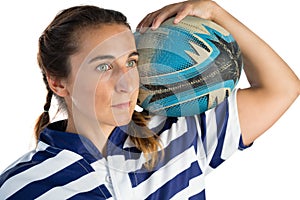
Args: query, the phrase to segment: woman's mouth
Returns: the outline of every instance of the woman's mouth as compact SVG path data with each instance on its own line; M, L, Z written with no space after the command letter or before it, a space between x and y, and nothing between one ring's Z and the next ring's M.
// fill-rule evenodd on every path
M113 108L123 109L127 109L130 108L130 101L126 102L125 102L112 105Z

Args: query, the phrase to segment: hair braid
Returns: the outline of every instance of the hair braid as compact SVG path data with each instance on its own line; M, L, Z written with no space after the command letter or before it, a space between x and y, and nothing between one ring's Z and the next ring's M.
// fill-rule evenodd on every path
M47 75L43 74L43 81L44 81L48 92L46 98L46 103L44 105L44 112L38 117L34 130L36 139L37 141L39 137L42 130L49 124L50 120L49 110L51 105L52 95L53 97L53 92L50 88L47 81L46 76Z
M50 88L47 81L46 76L47 75L43 74L43 79L44 81L48 92L46 98L46 103L44 105L44 112L47 113L48 113L49 110L51 105L52 95L53 97L53 92Z
M132 142L136 145L136 147L144 153L146 159L145 168L149 170L153 169L153 168L164 156L164 152L158 135L157 135L147 127L147 124L150 119L150 116L146 113L148 112L143 112L141 113L134 111L131 122L129 125L130 138ZM160 151L161 154L157 153Z

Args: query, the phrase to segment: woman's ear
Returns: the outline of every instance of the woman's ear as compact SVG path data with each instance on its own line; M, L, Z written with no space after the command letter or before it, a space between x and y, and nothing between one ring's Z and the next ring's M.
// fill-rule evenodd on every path
M66 84L66 80L58 78L57 78L49 75L45 76L47 77L47 81L50 88L54 93L61 97L66 97L68 94L67 86Z

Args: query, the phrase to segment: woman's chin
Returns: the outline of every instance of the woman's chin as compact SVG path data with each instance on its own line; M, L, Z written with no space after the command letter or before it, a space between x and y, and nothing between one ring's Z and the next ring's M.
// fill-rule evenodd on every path
M119 113L114 115L114 120L117 126L123 126L129 124L129 123L132 119L132 113L127 112L125 113Z
M126 125L132 120L132 118L134 110L135 107L134 107L130 105L130 106L123 108L124 107L118 108L114 108L112 109L112 113L115 123L116 121L117 126L121 126Z

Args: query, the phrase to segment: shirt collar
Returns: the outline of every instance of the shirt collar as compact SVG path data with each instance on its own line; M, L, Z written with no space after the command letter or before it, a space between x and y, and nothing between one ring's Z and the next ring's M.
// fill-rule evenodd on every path
M69 150L76 153L80 155L89 162L92 163L103 158L103 156L99 150L96 147L89 139L82 135L68 132L65 132L65 130L67 123L66 119L61 121L58 121L50 124L43 130L40 136L39 140L49 145L60 149L64 149ZM113 131L109 137L107 144L107 155L111 155L120 154L123 150L124 144L128 136L127 131L127 126L123 126L121 127L116 127Z
M64 149L69 150L78 154L85 158L87 161L91 163L95 161L103 158L102 154L99 151L95 146L89 139L82 135L73 133L67 132L64 131L66 126L66 120L61 120L63 121L58 121L51 124L46 127L42 132L39 139L40 141L44 142L49 145L60 149Z

